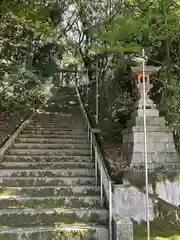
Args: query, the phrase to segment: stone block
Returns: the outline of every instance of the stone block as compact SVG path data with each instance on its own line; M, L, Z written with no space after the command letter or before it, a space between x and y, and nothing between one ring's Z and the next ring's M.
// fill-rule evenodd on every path
M168 131L169 132L160 132L154 131L152 132L147 132L146 137L147 135L147 142L150 143L154 142L155 143L173 143L174 145L174 140L172 132ZM144 132L130 132L125 134L124 133L123 139L123 143L134 142L139 143L143 142L144 138Z
M172 132L171 129L167 128L168 127L158 126L147 126L146 131L149 132ZM133 126L130 128L125 128L122 132L122 134L127 134L125 133L134 132L132 133L137 132L144 132L144 127L142 126Z
M153 116L158 117L159 115L159 111L156 109L146 109L146 116L148 117L149 116ZM144 114L144 110L143 109L139 109L131 114L133 115L131 116L142 116L143 118Z
M147 152L150 153L159 153L176 152L175 145L171 143L163 143L153 142L149 142L147 148ZM124 150L125 148L127 152L135 152L144 153L144 143L142 139L142 142L138 142L126 143L124 145Z
M159 113L158 109L155 108L151 109L146 109L146 135L147 145L148 167L151 169L153 169L161 167L165 167L170 168L175 162L175 166L179 165L180 161L179 162L179 157L176 151L173 134L171 129L166 126L164 117L159 117ZM124 156L127 160L131 167L144 168L145 164L145 160L144 153L145 149L144 142L145 138L144 133L144 110L139 108L138 110L133 112L131 118L127 124L128 128L127 128L122 131L123 137L123 152Z
M149 126L159 126L163 127L161 126L165 127L165 121L164 117L152 117L148 116L146 119L146 125ZM139 126L144 126L144 118L142 117L137 116L133 118L128 121L127 125L130 126L134 126L132 125Z
M114 217L114 239L117 240L133 240L133 234L134 236L133 229L133 224L132 220L128 217Z
M180 166L180 160L176 152L170 152L164 153L158 152L160 153L154 152L156 153L148 153L147 155L148 163L148 167L149 169L153 169L162 167L166 168L171 167L177 166L176 167ZM145 166L145 158L144 153L134 152L133 152L131 157L131 167Z

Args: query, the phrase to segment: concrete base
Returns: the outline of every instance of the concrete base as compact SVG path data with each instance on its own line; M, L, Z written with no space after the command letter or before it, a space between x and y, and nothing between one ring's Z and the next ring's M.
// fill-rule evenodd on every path
M165 121L163 117L158 117L156 113L155 116L147 116L147 145L148 165L149 169L163 168L169 168L180 167L180 159L176 151L172 131L165 126ZM136 117L132 116L131 120L128 123L129 127L123 131L123 153L130 163L130 167L139 169L140 168L144 168L145 164L144 147L144 136L143 117L140 116ZM134 126L130 125L132 124L137 124Z
M113 218L114 232L113 230L114 234L114 238L112 239L117 240L133 240L134 238L133 225L133 221L132 223L131 218L127 217L123 217L115 216Z

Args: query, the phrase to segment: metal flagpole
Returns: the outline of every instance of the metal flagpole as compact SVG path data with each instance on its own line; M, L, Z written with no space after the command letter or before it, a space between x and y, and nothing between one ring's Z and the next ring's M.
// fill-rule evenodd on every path
M86 85L87 87L86 92L87 102L87 106L88 108L89 100L89 82L88 69L86 72Z
M146 191L146 211L147 229L147 240L150 240L150 229L149 212L149 197L148 180L148 165L147 148L147 135L146 118L146 91L145 74L145 52L143 48L142 52L143 62L142 61L143 73L143 108L144 126L144 147L145 165L145 173Z
M98 71L98 63L97 61L96 68L96 124L100 123L99 122L99 86Z

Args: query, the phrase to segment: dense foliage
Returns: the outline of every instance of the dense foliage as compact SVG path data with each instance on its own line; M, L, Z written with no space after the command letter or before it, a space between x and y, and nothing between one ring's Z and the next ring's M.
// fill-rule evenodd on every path
M143 46L148 57L148 64L156 65L163 67L153 87L152 95L168 121L178 133L180 128L180 100L179 96L180 90L179 84L180 74L180 54L179 13L180 5L178 0L151 0L147 1L131 0L119 1L113 0L99 0L94 2L87 0L55 0L51 1L37 0L28 0L24 1L16 0L5 0L0 2L0 13L1 17L0 32L0 74L1 78L0 89L0 109L13 110L18 104L23 103L29 106L36 105L50 97L53 86L59 86L62 82L60 69L84 69L87 73L92 96L95 91L94 80L97 75L100 89L100 122L109 126L108 131L114 136L116 125L124 127L129 115L136 96L129 74L129 67L132 63L132 57L140 54ZM64 76L67 84L75 79L74 75L66 73ZM93 113L95 104L93 97L88 100ZM84 82L87 78L80 77Z
M54 67L53 71L51 70L52 66L49 64L52 56L57 55L61 57L62 52L61 41L55 36L56 32L53 28L54 21L51 15L55 7L51 2L45 1L46 3L42 1L14 1L8 0L10 1L1 1L0 6L1 23L0 26L0 75L1 79L0 88L0 106L1 110L7 110L12 111L21 104L25 104L28 106L35 106L50 96L50 92L53 85L52 78L56 72L57 65L55 62L53 66Z

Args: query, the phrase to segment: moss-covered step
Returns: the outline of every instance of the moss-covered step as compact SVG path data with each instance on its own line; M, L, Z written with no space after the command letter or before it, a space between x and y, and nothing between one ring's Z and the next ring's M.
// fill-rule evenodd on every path
M88 142L87 137L84 139L79 139L65 138L61 139L57 138L50 137L52 138L28 138L18 137L15 142L16 143L44 143L55 144L53 143L58 144L74 144L72 145L81 144L87 144Z
M11 208L15 209L20 208L20 209L31 208L35 209L54 208L62 207L71 208L92 208L92 207L96 208L100 208L101 206L100 197L98 196L73 196L45 197L40 196L38 197L34 197L28 196L30 197L24 197L16 195L12 195L10 196L0 196L0 209L6 209Z
M15 169L3 169L3 171L0 171L0 177L56 177L61 177L65 176L66 177L71 176L86 176L88 177L95 176L95 172L94 168L89 169L87 168L80 168L78 169L55 169L51 170L41 169L31 169L33 170L23 169L19 170Z
M88 144L58 144L52 143L54 144L44 143L16 143L14 144L13 144L12 148L15 149L73 149L88 150L90 149L90 145Z
M74 121L66 119L65 121L62 121L64 119L59 120L61 121L52 120L51 119L45 120L43 122L43 118L42 120L38 120L39 119L35 120L31 120L31 122L27 125L32 126L48 126L46 127L51 126L65 127L69 127L70 129L71 125L73 127L77 127L75 126L83 128L85 125L83 121Z
M19 136L19 137L28 138L47 138L62 139L60 140L67 139L76 139L87 140L87 134L83 135L77 135L73 134L75 135L70 134L72 135L64 134L59 135L51 134L26 134L22 132Z
M0 163L0 169L37 169L73 169L86 168L90 169L94 168L94 163L92 162L28 162L22 161L24 162L6 162Z
M62 140L68 140L70 139L79 141L80 140L84 140L84 141L86 140L87 142L87 135L67 135L67 134L62 135L42 134L44 135L40 134L25 134L22 132L19 136L19 137L26 138L32 138L41 139L39 138L46 139L44 138L48 139L50 138Z
M66 223L71 224L79 222L80 223L90 223L107 224L108 220L108 211L105 209L99 209L93 208L89 209L81 208L73 208L69 209L63 208L55 208L51 209L8 209L0 210L0 226L2 227L7 226L11 227L26 226L35 226L39 225L44 226L54 226L55 224L62 223Z
M83 136L87 136L87 132L84 130L80 131L76 130L77 131L73 130L74 131L68 130L60 130L58 129L54 130L56 129L50 130L52 129L48 130L50 129L42 129L38 128L40 129L35 130L37 129L32 130L24 129L23 132L25 134L39 134L43 135L44 134L57 135L55 136L59 135L57 136L62 135L70 135L68 136L74 135Z
M0 190L0 199L7 196L15 196L15 195L24 197L29 196L33 197L40 196L46 197L47 196L59 197L60 196L77 196L75 197L82 196L86 196L84 195L93 196L100 196L100 187L93 185L89 185L85 186L43 186L35 187L37 186L27 187L1 187Z
M79 122L80 123L76 122L69 121L64 122L60 121L62 122L48 121L42 121L30 120L32 121L28 123L28 126L32 127L36 126L34 127L42 127L40 126L46 127L50 127L50 128L54 126L56 127L69 128L83 128L84 126L84 125L83 121Z
M103 240L107 240L109 239L108 232L108 228L104 226L98 225L85 225L85 224L77 226L73 224L74 225L65 225L50 227L45 227L39 226L32 228L10 228L6 227L1 230L0 228L0 239L3 240Z
M85 127L84 129L82 124L76 125L78 124L74 125L70 124L68 125L67 123L61 124L63 123L55 124L50 123L47 125L48 124L43 125L45 124L41 124L41 122L34 124L29 124L24 128L27 129L42 129L40 128L45 129L54 129L59 130L57 129L62 130L78 130L82 131L84 130L85 132Z
M74 118L74 115L73 118L63 117L59 118L55 118L55 117L56 116L52 115L47 117L45 116L37 116L37 117L32 119L30 123L30 124L35 123L45 124L47 123L52 124L56 124L61 125L65 124L69 126L68 124L76 125L77 124L82 124L83 127L84 123L84 122L82 118Z
M37 155L42 155L51 156L53 155L64 156L68 155L73 156L90 156L90 150L80 149L65 149L61 150L57 149L10 149L8 150L7 150L6 154L11 155L32 155L30 156Z
M25 134L39 134L44 135L42 134L57 135L70 135L68 136L75 135L82 135L87 136L87 132L83 130L84 131L79 131L75 130L77 131L73 130L75 131L65 130L67 131L63 130L62 131L58 130L43 130L39 129L35 130L28 130L24 129L23 132Z
M38 130L43 131L51 131L68 132L74 132L78 133L78 132L82 133L86 133L87 135L87 131L85 127L81 125L81 127L69 127L67 123L66 126L61 126L61 125L59 126L52 124L48 126L47 125L45 126L41 125L37 126L28 126L22 130L25 131L40 131Z
M69 129L67 125L67 127L63 127L51 125L51 127L36 126L38 127L32 126L33 127L29 126L26 126L23 131L38 131L36 132L40 131L45 132L43 131L47 132L45 131L50 132L57 132L55 131L68 133L66 132L75 133L83 133L87 134L87 133L86 129L81 126L81 128L70 128L69 126Z
M61 186L61 185L65 186L69 186L86 185L96 184L96 182L95 177L62 177L54 178L46 177L42 178L38 177L1 177L0 180L0 184L5 187L12 186L22 187L23 186Z
M28 155L21 156L17 155L8 155L7 152L3 158L3 162L37 162L59 162L92 162L90 156L56 156L42 156L38 155L34 156Z

